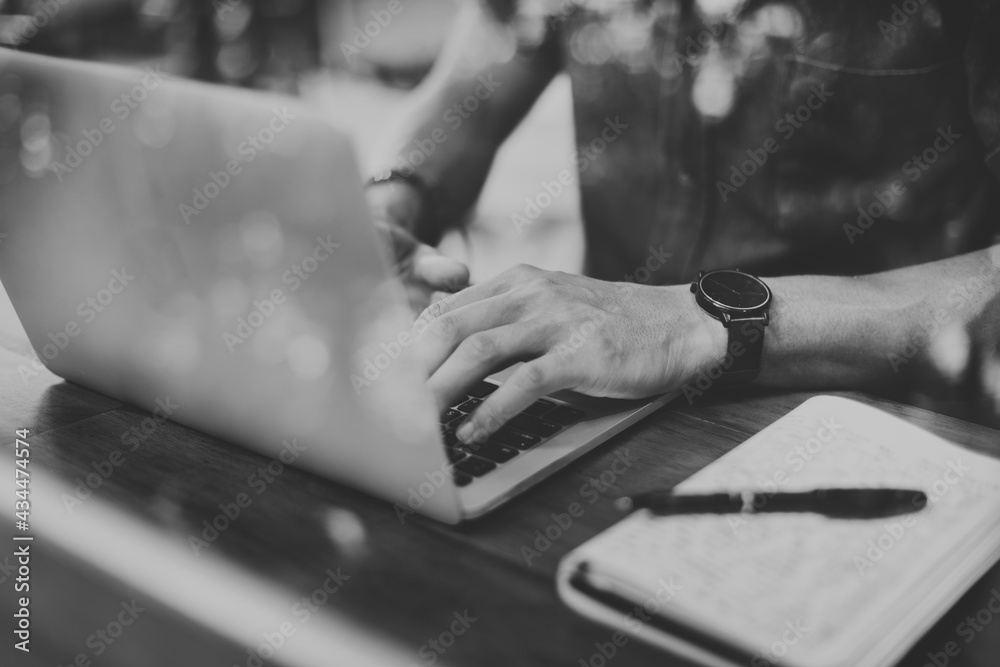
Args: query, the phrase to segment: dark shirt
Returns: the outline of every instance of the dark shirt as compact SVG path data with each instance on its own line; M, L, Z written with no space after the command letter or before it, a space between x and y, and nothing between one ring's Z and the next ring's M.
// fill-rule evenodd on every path
M688 281L699 269L734 267L764 275L804 273L861 274L949 257L998 242L1000 223L1000 7L988 0L799 0L701 3L738 7L725 17L705 15L694 2L683 0L549 0L545 17L519 9L511 19L523 41L558 57L572 80L577 144L584 149L578 159L587 245L586 272L598 278L667 284ZM652 275L640 269L652 255L671 255ZM623 130L612 142L600 139L610 120Z

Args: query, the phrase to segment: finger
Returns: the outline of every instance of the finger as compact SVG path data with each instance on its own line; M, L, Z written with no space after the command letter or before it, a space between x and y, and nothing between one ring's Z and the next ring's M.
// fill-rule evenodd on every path
M381 220L376 220L373 224L391 251L396 266L405 265L407 261L411 259L421 244L407 231L394 224Z
M428 320L432 319L445 313L508 292L513 288L531 281L545 273L540 269L524 264L514 266L489 280L466 288L455 294L454 298L448 299L437 305L437 313L428 313Z
M482 301L478 301L458 309L451 309L448 303L459 295L453 295L429 307L414 324L412 329L413 349L414 358L423 366L428 376L434 373L465 339L475 333L493 329L518 320L523 306L505 294Z
M430 303L436 303L443 300L447 298L453 294L452 292L440 291L433 291L431 294Z
M429 246L422 245L414 252L412 267L413 277L434 289L451 292L457 292L467 287L469 282L469 271L466 265L458 261L442 255Z
M440 411L444 411L476 383L491 373L523 360L533 358L547 351L548 344L544 326L537 321L516 323L478 332L466 337L433 374L426 384L437 400Z
M558 390L572 387L574 382L572 366L563 363L555 354L548 354L527 362L520 367L465 420L456 432L458 438L468 444L482 444L507 421L543 396Z
M410 310L414 314L422 312L434 301L433 295L428 293L428 289L419 285L414 284L408 281L404 281L403 284Z

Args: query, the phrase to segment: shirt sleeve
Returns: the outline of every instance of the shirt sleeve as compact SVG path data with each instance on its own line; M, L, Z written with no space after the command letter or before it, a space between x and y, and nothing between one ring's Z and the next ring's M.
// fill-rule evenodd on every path
M965 52L965 62L969 86L969 104L972 117L985 148L984 161L995 176L1000 180L1000 2L996 0L973 0L973 19Z

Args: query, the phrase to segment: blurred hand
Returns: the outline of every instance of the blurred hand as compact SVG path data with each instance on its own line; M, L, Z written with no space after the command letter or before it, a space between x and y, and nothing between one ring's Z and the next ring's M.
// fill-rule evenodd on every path
M468 286L469 276L468 268L462 263L444 256L431 246L420 242L411 231L420 212L420 195L412 188L404 184L394 183L373 186L368 189L368 200L374 223L393 255L395 269L406 288L411 307L417 312L427 307L439 292L453 293Z
M506 421L542 396L566 388L593 396L623 398L647 397L675 389L696 373L720 361L725 353L726 335L724 328L700 309L686 286L660 287L611 282L519 265L484 283L476 285L434 305L417 319L412 350L428 375L427 384L442 412L477 381L516 362L525 361L509 379L483 402L458 431L459 438L467 442L482 442Z

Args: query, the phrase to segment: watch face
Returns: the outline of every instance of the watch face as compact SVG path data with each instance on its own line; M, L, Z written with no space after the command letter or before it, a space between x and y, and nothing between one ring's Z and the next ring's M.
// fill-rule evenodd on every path
M769 290L763 282L753 276L741 272L729 270L720 270L705 274L700 280L700 287L704 295L719 306L732 309L751 310L763 307L770 301L771 295Z

